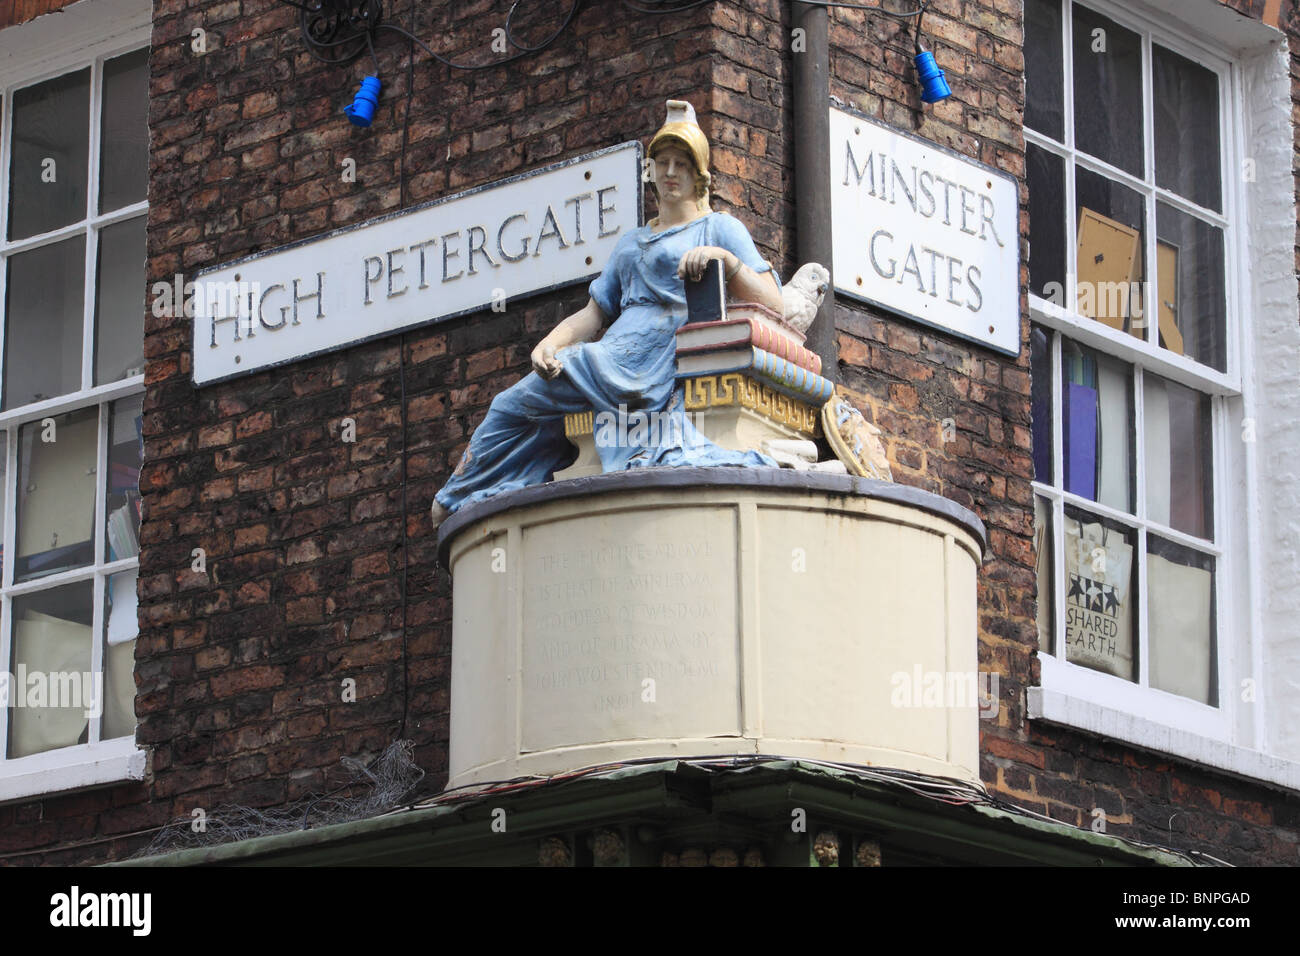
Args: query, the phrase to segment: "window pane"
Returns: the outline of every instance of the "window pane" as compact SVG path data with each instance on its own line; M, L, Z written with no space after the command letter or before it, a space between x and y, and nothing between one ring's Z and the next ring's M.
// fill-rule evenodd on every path
M1213 538L1213 476L1211 460L1212 439L1209 396L1149 373L1144 378L1144 433L1147 512L1151 520L1205 539Z
M1053 540L1051 532L1052 505L1048 500L1035 495L1035 515L1034 538L1036 559L1037 611L1037 625L1041 650L1046 653L1055 653L1054 642L1054 602L1055 596L1053 568L1054 563Z
M1031 389L1033 453L1035 470L1033 478L1044 483L1053 483L1053 462L1052 447L1053 429L1052 406L1052 382L1050 337L1042 328L1034 326L1031 331Z
M1064 295L1066 250L1064 159L1029 143L1026 154L1029 201L1030 233L1029 259L1030 291L1065 307ZM1057 283L1055 287L1049 289L1049 283Z
M1150 653L1149 683L1153 687L1216 706L1218 702L1215 636L1214 559L1210 556L1179 546L1153 535L1148 535L1148 633Z
M1065 611L1066 657L1068 661L1134 681L1137 673L1134 557L1136 535L1132 530L1116 523L1067 506L1064 523L1066 588Z
M38 421L22 426L19 435L18 510L14 580L30 579L92 562L98 421L97 406L53 417L47 425Z
M138 631L137 604L137 569L132 569L107 577L105 584L105 608L106 634L104 657L104 707L100 738L106 740L133 735L136 723L135 712L134 653Z
M1121 27L1108 18L1076 4L1073 8L1073 72L1075 147L1138 177L1144 176L1143 149L1141 43L1139 35Z
M14 598L12 608L13 630L12 674L24 674L22 699L11 702L8 757L21 757L88 741L89 711L93 710L94 690L91 668L93 582L84 581Z
M1215 73L1153 43L1153 85L1155 176L1157 184L1215 211L1222 211L1220 151L1220 128L1218 79Z
M1141 283L1144 279L1145 218L1144 201L1139 194L1113 181L1084 169L1076 168L1077 230L1076 272L1078 281L1077 312L1141 339L1147 338L1142 315Z
M9 257L7 275L4 391L4 409L10 409L38 400L78 391L81 387L85 239L80 236Z
M144 369L143 348L145 293L145 218L144 216L103 228L100 235L96 296L96 327L95 384L102 384L139 374Z
M1061 0L1026 0L1025 7L1024 49L1026 106L1024 119L1026 125L1059 141L1064 141L1063 104L1063 56Z
M105 212L146 199L148 168L148 50L141 50L105 62L103 70L103 91L100 184L100 210Z
M1062 419L1065 490L1122 511L1132 513L1134 472L1132 451L1134 444L1131 366L1068 340L1062 340Z
M109 422L109 463L106 492L106 510L107 518L106 539L107 561L136 556L139 552L138 538L140 515L139 473L143 455L142 428L142 394L112 403Z
M1226 302L1224 237L1221 229L1162 203L1157 203L1157 275L1159 304L1158 327L1160 345L1221 371L1226 370Z
M89 114L89 69L83 69L15 92L13 100L13 118L9 234L12 239L24 239L86 218Z

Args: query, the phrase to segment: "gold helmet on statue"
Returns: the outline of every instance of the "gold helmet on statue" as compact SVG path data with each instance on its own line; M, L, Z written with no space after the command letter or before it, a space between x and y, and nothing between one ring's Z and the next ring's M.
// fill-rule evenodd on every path
M704 133L697 123L694 109L688 102L677 100L667 100L667 121L652 138L648 151L651 161L660 149L669 146L681 148L690 156L696 168L696 195L701 211L709 212L708 189L710 184L709 165L709 145Z

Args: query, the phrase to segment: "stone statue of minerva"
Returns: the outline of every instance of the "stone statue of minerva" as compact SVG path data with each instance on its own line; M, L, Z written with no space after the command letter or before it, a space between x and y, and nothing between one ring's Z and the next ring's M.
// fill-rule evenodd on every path
M689 103L669 100L667 121L649 143L651 178L659 205L659 216L620 237L602 274L590 284L588 304L555 327L531 352L533 372L495 397L448 482L436 493L432 509L434 525L462 507L503 492L548 481L574 460L576 450L564 434L564 415L590 410L624 416L654 417L653 427L608 429L596 434L603 472L646 466L713 465L779 467L776 461L757 451L732 451L714 445L697 432L685 414L681 387L675 387L675 333L687 320L684 279L700 277L710 259L722 259L729 299L762 303L781 315L784 306L779 280L773 267L760 256L745 226L728 214L709 211L709 145ZM600 339L592 341L608 320L614 320Z

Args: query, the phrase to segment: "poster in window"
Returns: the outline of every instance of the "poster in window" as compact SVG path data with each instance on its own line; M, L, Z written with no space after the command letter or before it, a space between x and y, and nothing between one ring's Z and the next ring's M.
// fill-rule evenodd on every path
M1064 519L1066 591L1065 612L1066 655L1067 661L1133 680L1133 636L1131 602L1132 547L1120 533L1106 528L1101 523L1083 523L1068 516Z

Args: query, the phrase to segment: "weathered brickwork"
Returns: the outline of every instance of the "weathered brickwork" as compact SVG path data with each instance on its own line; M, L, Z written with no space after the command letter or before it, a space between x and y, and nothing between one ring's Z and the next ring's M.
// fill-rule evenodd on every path
M431 790L447 779L451 587L435 560L428 506L496 393L526 374L531 346L587 297L577 287L200 390L190 384L190 321L182 317L146 317L145 461L137 677L138 742L151 753L146 781L0 807L0 863L68 863L120 858L140 848L163 821L223 802L271 807L338 784L340 757L374 754L400 735L412 739ZM151 283L385 213L627 139L648 141L670 96L692 99L713 145L714 208L738 215L783 276L795 266L789 2L721 2L670 17L635 16L617 4L588 4L551 48L507 66L472 73L446 69L418 53L402 181L406 42L390 33L380 47L386 88L373 127L357 132L339 115L364 67L329 67L306 53L293 10L273 0L154 0L148 277ZM1071 823L1089 824L1094 806L1106 810L1111 833L1208 852L1234 862L1296 862L1300 801L1261 787L1025 719L1025 688L1037 684L1029 352L1013 360L841 300L835 312L842 379L886 434L896 479L939 493L977 512L989 527L992 550L979 579L981 668L1001 674L1001 713L982 733L981 775L999 796ZM1022 252L1028 253L1024 179L1022 18L1020 0L931 0L924 27L955 96L922 110L911 63L911 26L881 15L842 9L831 14L831 94L866 113L1006 171L1020 180ZM398 5L394 17L453 60L482 63L509 2ZM546 19L519 26L531 43L559 26L549 4ZM207 30L208 53L191 52L193 28ZM342 419L355 420L356 442L341 441ZM193 549L205 550L207 572L191 571ZM339 175L345 157L356 160L356 183ZM1240 3L1243 14L1261 17L1266 3ZM347 678L356 681L356 703L342 699ZM1028 338L1027 302L1022 300L1022 341Z

